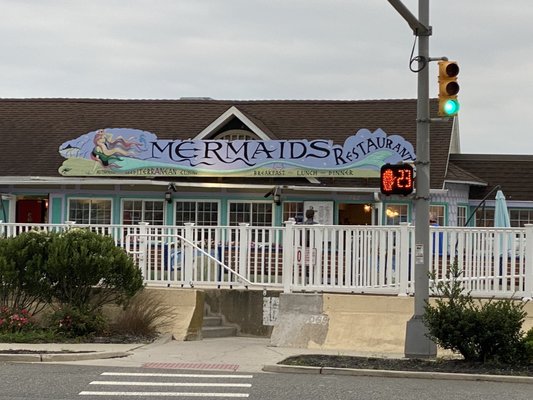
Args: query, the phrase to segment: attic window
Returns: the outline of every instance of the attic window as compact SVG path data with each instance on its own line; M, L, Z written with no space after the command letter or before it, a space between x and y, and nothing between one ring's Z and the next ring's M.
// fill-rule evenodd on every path
M222 132L212 138L215 140L227 140L231 141L236 140L258 140L259 138L255 134L250 131L239 129L233 129Z

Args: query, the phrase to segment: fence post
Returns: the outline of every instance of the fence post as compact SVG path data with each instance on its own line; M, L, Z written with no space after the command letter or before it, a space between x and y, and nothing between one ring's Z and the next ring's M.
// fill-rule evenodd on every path
M148 252L148 240L147 235L148 227L149 223L145 222L139 222L139 249L138 247L139 255L139 265L144 281L149 280L148 272L147 268Z
M409 273L410 263L410 250L409 246L410 240L409 241L410 231L410 224L406 222L400 222L400 239L399 244L400 252L400 256L397 260L397 264L396 266L399 270L399 296L407 296L408 294Z
M194 251L193 246L189 243L194 243L194 234L193 229L194 223L184 223L185 228L184 230L186 242L184 244L184 254L182 262L183 264L183 279L184 283L188 283L192 288L194 285L193 279L194 277L194 262L193 257Z
M238 244L239 252L239 256L238 271L239 275L249 278L246 273L247 267L248 256L249 246L248 223L239 223L239 246ZM257 264L255 267L258 268Z
M314 235L314 240L310 240L309 255L310 268L313 268L313 272L309 271L310 281L312 276L314 276L314 282L310 282L310 284L319 285L319 286L327 284L327 280L322 279L325 272L327 273L327 246L329 245L324 243L324 233L325 227L320 224L311 225L310 231L313 231ZM316 257L312 258L316 250ZM325 244L326 249L323 248ZM313 261L315 262L313 266Z
M294 255L294 249L296 248L296 244L294 242L294 225L296 224L294 218L289 218L289 220L285 222L285 228L283 231L282 269L282 280L284 293L290 293L291 289L293 271Z
M533 297L533 224L525 224L525 229L526 249L524 270L525 290L525 295L524 300L531 300Z

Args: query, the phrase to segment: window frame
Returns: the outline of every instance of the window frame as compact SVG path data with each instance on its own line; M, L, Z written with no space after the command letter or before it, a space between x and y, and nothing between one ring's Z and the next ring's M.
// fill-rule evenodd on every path
M483 208L478 208L475 212L475 216L474 218L476 227L494 227L494 221L495 207L481 207ZM481 226L479 223L481 220L483 223ZM487 219L487 215L489 215L490 219ZM489 223L486 222L489 221Z
M382 225L398 225L403 222L411 222L411 205L408 203L402 203L391 202L384 204L383 211L383 218L384 224ZM406 207L406 214L398 214L399 220L397 223L389 224L388 218L397 218L395 217L390 217L387 215L387 211L390 206L393 206ZM405 215L405 221L403 220L402 219L402 215Z
M67 209L66 211L67 221L72 221L77 223L75 224L86 225L109 225L113 224L113 198L109 197L89 197L75 196L73 197L68 197L67 202ZM110 207L109 222L105 223L95 223L91 222L91 210L93 201L107 201L110 203ZM89 201L89 218L90 222L87 223L83 222L79 222L74 219L70 219L71 205L71 200L80 200Z
M282 221L283 223L289 220L289 218L294 218L296 223L303 223L305 218L304 217L304 203L303 199L302 201L286 201L282 202L282 207L281 211L282 215ZM296 210L286 210L286 206L291 207L291 205L296 205ZM300 215L300 218L297 216Z
M430 216L432 213L435 214L433 210L437 209L441 209L443 214L437 213L436 220L437 218L437 224L440 226L446 226L447 222L447 208L446 204L430 204L429 209Z
M195 203L195 220L193 223L198 226L220 226L221 223L222 213L221 201L216 199L175 199L173 202L173 207L172 222L174 226L184 226L177 224L177 211L178 203ZM197 207L198 203L212 203L217 205L217 220L215 225L210 225L198 224L198 211Z
M466 205L459 205L458 204L457 209L456 226L461 227L465 227L465 225L468 220L468 213L469 207ZM461 218L464 218L464 220L462 224L459 224L460 213L459 210L464 210L464 216Z
M130 225L134 226L141 222L147 222L151 225L156 226L162 226L166 225L166 211L167 209L165 200L160 198L121 198L120 217L121 225ZM127 224L124 222L125 202L128 201L142 201L142 211L141 209L142 216L141 221L137 221L131 224ZM145 204L147 202L156 202L163 203L163 207L162 209L163 215L162 220L162 224L154 224L150 221L145 221L145 211L146 213Z
M524 208L518 207L516 208L508 208L509 212L511 227L521 227L523 228L525 224L533 224L533 209L531 208ZM528 220L521 223L520 214L518 219L513 218L513 213L517 213L516 212L520 213L523 212L527 212L528 214ZM513 225L513 221L518 221L519 225Z
M231 216L231 204L251 204L250 216L250 220L253 221L252 214L253 216L253 204L266 204L270 205L272 210L271 225L255 225L251 222L247 222L250 226L259 227L266 227L275 226L276 216L276 208L273 202L269 201L259 200L228 200L227 205L227 222L228 226L239 226L239 223L232 225Z

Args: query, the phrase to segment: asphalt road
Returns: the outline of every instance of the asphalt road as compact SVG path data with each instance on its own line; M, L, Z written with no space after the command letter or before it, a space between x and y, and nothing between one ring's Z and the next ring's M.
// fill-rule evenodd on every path
M533 385L484 382L450 381L411 379L358 377L323 375L284 374L233 372L229 373L137 368L114 368L44 363L34 364L0 363L0 400L48 400L81 399L85 400L108 399L134 399L203 398L207 399L222 398L230 399L243 398L262 400L290 399L323 400L370 400L400 399L405 400L502 400L531 400L533 396Z

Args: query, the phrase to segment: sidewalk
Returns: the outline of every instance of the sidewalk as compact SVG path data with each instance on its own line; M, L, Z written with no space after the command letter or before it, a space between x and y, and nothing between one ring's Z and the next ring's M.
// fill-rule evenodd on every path
M209 339L198 341L172 341L168 336L146 345L140 344L12 344L0 343L0 351L21 349L35 351L89 351L93 353L65 353L51 359L43 355L41 360L35 353L31 359L24 360L18 359L19 354L0 354L0 361L44 361L65 362L87 365L101 365L117 367L143 367L177 369L191 369L221 371L260 372L265 365L273 365L290 356L304 354L317 354L375 356L402 357L402 354L374 354L332 350L315 350L292 348L271 347L269 338L236 337ZM108 358L112 356L121 358Z
M329 350L315 350L292 348L270 347L270 339L264 338L238 337L221 338L187 342L173 341L167 336L153 343L147 344L14 344L0 343L0 361L49 362L112 367L156 368L166 369L169 374L174 370L182 369L208 372L233 373L283 372L288 373L332 374L356 376L392 377L402 378L468 380L533 384L533 377L496 375L488 375L380 370L361 370L357 369L275 365L289 356L308 354L319 354L398 358L402 358L404 354L384 354ZM22 350L40 352L42 354L1 354L7 350ZM60 354L52 354L43 352L62 352Z

